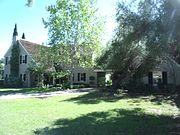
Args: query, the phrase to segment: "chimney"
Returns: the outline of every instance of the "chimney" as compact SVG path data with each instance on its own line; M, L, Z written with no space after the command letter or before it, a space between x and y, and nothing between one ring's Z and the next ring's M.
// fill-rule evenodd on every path
M17 30L17 24L15 24L15 26L13 34L13 42L14 44L17 40L18 33Z
M25 39L25 34L23 32L22 39Z

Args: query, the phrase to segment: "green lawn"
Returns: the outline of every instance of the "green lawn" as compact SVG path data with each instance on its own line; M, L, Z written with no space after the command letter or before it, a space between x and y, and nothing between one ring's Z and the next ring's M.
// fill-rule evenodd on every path
M44 98L40 98L8 100L0 100L0 135L175 135L180 133L180 112L177 106L172 99L165 98L160 96L140 96L120 95L115 97L111 97L105 94L94 92L93 93L83 94L76 94L66 95L54 97Z
M9 88L3 88L5 89L0 88L0 95L16 94L19 93L38 93L47 92L51 92L59 90L63 90L62 89L54 87L55 88L18 88L20 89L14 88L15 89Z

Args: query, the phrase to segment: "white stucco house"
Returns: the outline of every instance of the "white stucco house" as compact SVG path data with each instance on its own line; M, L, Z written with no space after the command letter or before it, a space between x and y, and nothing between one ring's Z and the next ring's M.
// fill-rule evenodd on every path
M17 25L16 27L16 24L14 30L13 34L12 43L8 50L7 51L4 56L5 61L4 62L4 79L5 85L11 74L11 67L10 60L11 62L12 51L13 45L18 45L19 47L19 79L20 79L22 83L22 87L33 87L37 86L38 78L38 76L34 74L31 73L28 68L32 62L36 62L35 57L38 53L38 49L40 45L26 40L25 37L24 32L21 39L18 39ZM70 80L68 81L73 80L73 83L81 83L88 84L92 86L97 86L98 84L98 79L97 81L98 75L99 73L96 71L92 69L88 68L75 67L73 73L73 79L68 79ZM51 83L55 82L54 78L49 78L49 80Z

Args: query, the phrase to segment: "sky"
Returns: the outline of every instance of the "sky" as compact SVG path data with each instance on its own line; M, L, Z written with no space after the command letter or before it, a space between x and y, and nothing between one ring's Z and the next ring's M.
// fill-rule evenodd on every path
M10 46L12 41L12 37L14 26L16 23L17 25L18 34L18 38L22 38L23 31L25 34L26 40L36 43L42 44L43 43L47 44L48 38L48 30L44 28L44 26L42 22L42 18L47 19L49 15L45 8L49 5L55 4L56 0L34 0L34 3L32 7L28 7L25 5L27 0L0 0L0 31L0 60L4 55ZM99 9L99 14L104 17L106 21L105 26L105 36L103 37L104 41L103 44L111 38L112 36L113 31L116 25L115 22L115 11L117 0L97 0L97 5Z

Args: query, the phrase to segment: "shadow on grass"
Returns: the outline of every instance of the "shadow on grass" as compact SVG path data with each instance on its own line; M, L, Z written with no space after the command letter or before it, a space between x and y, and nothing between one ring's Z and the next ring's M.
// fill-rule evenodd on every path
M122 99L131 99L133 103L139 103L143 101L152 102L158 105L161 105L163 103L167 103L173 105L177 105L175 106L180 107L180 95L178 94L177 94L157 93L152 94L144 93L133 93L123 92L113 95L109 93L105 92L94 91L83 95L76 97L71 98L64 101L69 101L74 102L78 104L97 104L103 101L106 102L115 102Z
M118 98L114 96L110 95L108 94L110 93L105 93L97 91L92 91L94 92L89 92L89 93L81 95L82 96L75 97L65 100L66 101L70 101L80 104L97 104L101 102L102 101L110 102L114 102L120 99L118 96Z
M25 94L32 93L37 93L50 92L57 91L57 89L55 88L21 88L17 89L16 87L16 89L10 88L8 89L0 89L0 96L7 95L9 95L21 93ZM59 88L58 90L60 90Z
M178 126L180 123L180 119L176 118L173 118L169 116L157 116L143 113L143 112L144 111L139 108L132 110L117 109L104 112L96 112L90 113L74 119L59 119L49 126L41 129L36 129L33 134L40 135L93 135L175 135L179 133L180 133L180 129Z
M166 103L177 106L179 109L180 107L180 94L176 94L178 93L174 94L163 94L153 95L153 97L149 100L152 102L157 103L155 104L159 105L163 103Z

